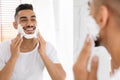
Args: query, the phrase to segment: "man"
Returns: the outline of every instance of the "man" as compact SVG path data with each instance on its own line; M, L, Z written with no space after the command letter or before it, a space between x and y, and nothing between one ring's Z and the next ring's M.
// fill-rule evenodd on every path
M44 67L46 67L48 71L49 75L50 75L52 80L65 80L65 72L62 67L57 58L57 53L53 46L49 43L45 41L42 37L38 31L37 35L37 38L33 37L30 36L35 33L36 33L37 26L37 22L35 14L33 10L33 8L31 4L20 4L16 9L15 17L15 21L13 23L14 28L19 30L19 32L16 38L11 40L0 43L0 80L42 80L43 72ZM22 29L24 32L24 33L20 30L18 28ZM23 28L20 28L21 27ZM29 36L26 36L27 35Z
M120 0L91 0L89 1L90 7L90 14L96 21L99 26L100 30L98 39L97 43L99 40L100 44L100 45L105 46L110 54L112 58L111 61L111 66L112 68L111 75L113 75L115 70L119 68L120 66L120 61L119 63L120 59L120 25L119 27L120 23L120 9L119 11L120 4ZM73 69L75 77L75 80L97 80L96 73L97 75L98 58L96 57L94 57L92 63L91 72L88 72L86 66L87 68L88 60L90 55L91 45L92 43L90 37L88 42L85 42L85 44L75 64L74 65Z

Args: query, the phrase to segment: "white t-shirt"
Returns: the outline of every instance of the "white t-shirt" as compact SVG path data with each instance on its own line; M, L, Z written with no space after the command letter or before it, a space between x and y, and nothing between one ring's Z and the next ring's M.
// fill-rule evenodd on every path
M11 78L11 80L42 80L43 78L43 73L44 67L45 67L41 57L40 56L38 52L38 48L39 44L38 44L35 49L29 52L24 53L20 53L20 55L16 62L13 74ZM7 41L0 43L0 70L4 69L3 68L6 64L10 58L11 54L10 49L11 40L10 40L8 41ZM51 44L47 42L46 47L46 53L51 60L55 63L59 63L58 57L57 56L57 52Z

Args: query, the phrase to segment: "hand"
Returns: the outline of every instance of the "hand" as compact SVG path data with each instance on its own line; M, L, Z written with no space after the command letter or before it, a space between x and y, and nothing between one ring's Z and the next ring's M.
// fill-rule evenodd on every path
M91 72L88 72L87 68L88 64L88 61L90 56L92 45L92 41L89 35L88 35L85 42L84 46L81 52L80 53L80 54L75 64L74 65L73 69L74 73L75 80L97 80L97 75L98 61L98 57L97 56L93 57L92 61Z
M40 54L44 54L46 51L46 42L43 38L39 32L38 34L38 38L39 44L38 51Z
M20 51L20 47L23 40L21 37L21 34L19 33L16 38L12 40L12 42L10 46L11 52L11 57L17 58L19 55Z

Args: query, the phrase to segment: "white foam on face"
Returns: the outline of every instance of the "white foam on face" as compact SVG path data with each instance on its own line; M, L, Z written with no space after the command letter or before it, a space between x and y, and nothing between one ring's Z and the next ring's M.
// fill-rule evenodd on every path
M21 34L21 37L23 37L23 36L27 39L37 38L38 28L39 27L36 27L35 32L32 34L26 34L24 31L23 27L19 24L18 26L18 30Z
M99 33L100 29L98 25L92 16L88 16L86 19L86 25L85 25L87 28L88 32L91 36L93 39L93 40L97 40L97 38L99 35Z

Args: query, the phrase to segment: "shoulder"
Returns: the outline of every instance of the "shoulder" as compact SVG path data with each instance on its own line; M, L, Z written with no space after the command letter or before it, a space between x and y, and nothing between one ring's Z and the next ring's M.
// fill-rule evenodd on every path
M47 42L47 44L46 44L46 53L50 59L53 61L53 63L61 63L59 62L58 54L60 54L58 53L58 50L55 45L54 46L50 42ZM55 47L54 47L55 46Z
M50 52L50 54L55 52L56 54L57 52L57 51L56 47L52 46L54 45L49 42L47 42L46 45L46 50L49 55Z
M46 49L48 50L55 49L55 47L53 46L54 45L49 42L46 42Z
M0 43L0 49L3 49L9 47L11 43L11 40L6 40L8 41L4 41Z
M8 41L4 41L0 43L0 58L2 56L3 57L9 54L10 52L10 48L11 40L6 40Z
M46 46L49 47L53 47L53 46L50 42L46 42Z

